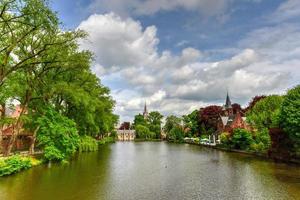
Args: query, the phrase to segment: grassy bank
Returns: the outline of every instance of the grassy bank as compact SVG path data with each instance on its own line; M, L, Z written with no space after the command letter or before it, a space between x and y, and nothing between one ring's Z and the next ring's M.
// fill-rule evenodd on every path
M11 175L30 168L37 165L41 164L41 161L36 159L36 158L24 156L16 155L5 158L0 158L0 177L3 176Z

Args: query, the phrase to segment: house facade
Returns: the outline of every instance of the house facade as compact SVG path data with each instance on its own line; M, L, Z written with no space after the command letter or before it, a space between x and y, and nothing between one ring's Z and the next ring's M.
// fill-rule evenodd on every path
M20 132L17 136L13 145L13 149L18 151L19 150L29 150L29 148L33 141L33 138L32 133L26 131L22 128L22 124L20 124ZM8 147L10 140L13 135L16 128L14 125L3 125L1 128L0 136L1 138L0 142L2 147L2 151L4 151ZM4 110L5 111L1 113L5 113L6 117L13 119L15 119L19 117L21 113L22 112L27 113L27 111L22 111L22 107L19 105L17 105L13 108L3 108ZM4 153L5 152L0 152L0 153Z
M222 115L221 113L220 115L217 126L217 133L220 134L224 132L231 133L232 133L234 129L240 128L245 129L250 129L250 128L246 121L246 117L242 116L245 114L241 111L243 110L236 110L234 111L232 106L230 98L228 94L229 93L227 93L225 105L223 107Z
M131 130L131 127L130 122L126 122L122 123L120 127L116 130L117 134L117 137L119 141L133 141L135 138L136 137L135 130Z

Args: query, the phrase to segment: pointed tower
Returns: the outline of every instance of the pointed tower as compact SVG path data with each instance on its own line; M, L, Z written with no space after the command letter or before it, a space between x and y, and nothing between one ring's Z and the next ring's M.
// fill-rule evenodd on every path
M224 106L223 107L224 112L225 116L229 116L233 115L233 107L232 109L231 101L229 95L227 90L227 92L226 101Z
M147 119L148 118L148 114L146 102L145 102L143 115L144 119Z
M227 109L232 108L231 101L227 90L226 102L225 103L225 107L224 105L225 109Z

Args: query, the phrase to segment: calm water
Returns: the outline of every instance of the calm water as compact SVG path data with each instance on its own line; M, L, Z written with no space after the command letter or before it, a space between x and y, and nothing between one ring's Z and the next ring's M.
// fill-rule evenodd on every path
M80 155L67 165L52 165L50 169L46 166L40 166L10 177L0 178L0 200L65 200L132 199L169 199L173 200L190 199L265 199L300 199L300 168L256 159L248 156L224 152L197 146L172 144L161 142L145 143L119 142L114 144L101 147L101 151L93 153L84 153Z

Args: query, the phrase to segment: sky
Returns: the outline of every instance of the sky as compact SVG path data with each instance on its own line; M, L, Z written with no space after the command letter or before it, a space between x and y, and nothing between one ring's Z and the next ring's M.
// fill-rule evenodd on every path
M165 115L175 114L180 116L205 106L213 104L220 105L224 104L227 90L233 102L246 105L254 95L271 94L284 94L286 90L299 84L300 76L300 0L294 0L63 0L51 0L51 6L58 14L64 30L79 29L86 31L89 35L86 39L79 41L81 49L92 51L94 56L92 67L93 72L100 78L102 83L111 89L111 94L116 102L115 114L120 115L120 121L132 121L135 115L142 112L145 101L150 111L158 111Z

